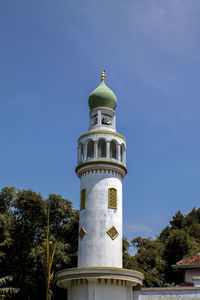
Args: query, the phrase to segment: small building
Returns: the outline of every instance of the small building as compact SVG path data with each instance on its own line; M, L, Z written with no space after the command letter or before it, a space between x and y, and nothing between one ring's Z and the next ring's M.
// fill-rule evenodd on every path
M184 285L192 285L200 287L200 253L196 253L198 254L185 258L178 262L174 265L172 267L176 269L181 270L184 272Z

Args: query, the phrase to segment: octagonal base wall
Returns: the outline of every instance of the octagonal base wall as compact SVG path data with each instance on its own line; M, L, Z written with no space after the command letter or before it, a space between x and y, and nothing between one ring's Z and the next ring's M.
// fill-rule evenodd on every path
M133 270L129 270L120 268L98 267L90 267L88 268L82 268L68 269L58 272L57 277L57 285L68 290L68 300L132 300L132 293L133 287L141 287L143 278L143 274L139 272Z

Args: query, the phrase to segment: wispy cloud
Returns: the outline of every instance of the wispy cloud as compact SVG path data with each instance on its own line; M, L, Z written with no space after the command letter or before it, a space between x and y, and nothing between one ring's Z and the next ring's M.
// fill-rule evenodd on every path
M31 105L35 103L39 103L37 102L41 101L41 96L38 94L31 94L22 93L18 94L15 98L13 98L14 103L21 105Z
M187 59L195 60L200 58L200 42L199 38L200 30L200 22L199 18L200 10L200 4L199 0L168 0L162 1L158 0L138 1L115 1L115 8L112 2L104 0L100 2L86 0L84 4L80 1L59 1L52 10L54 14L54 22L58 31L65 31L81 49L81 53L86 53L89 55L95 51L96 59L106 57L111 64L120 64L126 68L128 67L130 72L134 72L149 82L156 87L162 89L166 92L180 74L174 59L182 60ZM58 22L55 19L55 11L57 16ZM83 36L83 29L85 33Z
M137 235L142 234L151 234L152 232L152 228L149 226L143 223L139 223L135 224L133 223L129 223L125 222L124 225L124 232L125 236L128 235L129 235L133 234L133 237L137 232Z
M173 0L161 1L135 1L127 4L127 16L129 27L124 38L128 38L129 47L127 47L126 54L130 67L135 69L138 75L142 77L156 87L166 91L170 89L170 86L174 86L181 75L181 65L195 60L199 60L200 56L199 52L200 44L199 38L200 30L200 22L198 17L200 10L200 2L194 1ZM132 51L132 56L127 52Z
M199 44L199 40L198 38L200 30L199 23L199 19L200 3L196 1L172 0L160 1L151 0L149 1L135 1L127 6L130 25L130 31L132 30L141 34L144 39L145 36L148 40L148 43L157 45L158 47L176 52L180 55L186 53Z

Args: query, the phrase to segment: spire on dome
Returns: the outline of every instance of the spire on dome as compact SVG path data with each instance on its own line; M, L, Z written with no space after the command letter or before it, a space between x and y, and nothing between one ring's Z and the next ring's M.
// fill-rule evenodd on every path
M105 80L105 71L103 67L102 69L101 78L101 82L104 82Z

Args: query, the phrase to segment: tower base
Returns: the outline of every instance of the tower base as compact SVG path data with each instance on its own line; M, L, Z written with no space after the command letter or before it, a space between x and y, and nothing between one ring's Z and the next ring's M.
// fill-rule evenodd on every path
M90 267L86 268L78 268L61 270L57 276L57 285L68 290L68 300L122 300L132 300L132 293L133 287L137 287L142 285L143 275L142 273L132 270L119 268L99 267Z

